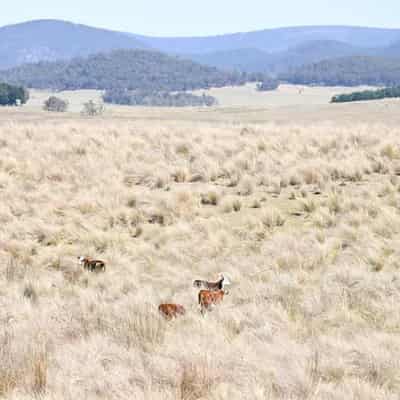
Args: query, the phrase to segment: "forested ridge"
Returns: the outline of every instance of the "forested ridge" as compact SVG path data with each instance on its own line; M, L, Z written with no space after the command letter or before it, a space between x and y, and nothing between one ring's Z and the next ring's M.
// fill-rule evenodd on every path
M204 66L175 56L170 56L156 51L142 50L117 50L107 53L101 53L83 58L77 58L70 61L44 62L24 65L0 72L0 81L32 88L60 90L95 89L104 90L113 89L156 91L185 91L213 87L219 87L231 85L240 85L253 78L245 73L221 71L213 67Z

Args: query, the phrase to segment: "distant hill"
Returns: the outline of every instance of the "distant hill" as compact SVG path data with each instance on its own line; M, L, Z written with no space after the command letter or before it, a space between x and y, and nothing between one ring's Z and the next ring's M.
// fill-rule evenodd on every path
M285 51L292 47L297 46L305 42L326 40L342 42L352 46L369 48L380 47L386 47L397 41L400 41L400 29L388 29L341 26L308 26L304 27L294 27L271 29L242 33L238 33L215 36L203 37L167 38L148 37L139 35L132 35L137 39L151 47L156 48L163 52L184 54L197 53L201 54L214 52L235 50L247 48L257 49L271 53Z
M189 58L194 61L204 65L214 66L220 69L229 70L233 70L249 72L261 72L270 70L274 59L274 57L264 51L252 48L239 49L199 54L187 54L182 56Z
M294 46L285 51L276 53L268 53L264 51L256 49L243 49L201 54L190 54L185 56L202 64L217 67L221 69L230 70L234 69L239 71L252 72L266 72L275 74L286 71L291 68L328 59L349 56L376 54L377 50L357 47L341 42L330 40L321 40L319 41L308 41L296 46Z
M32 88L63 90L88 89L112 89L158 91L181 91L241 84L245 83L248 77L241 73L220 71L213 67L204 66L175 56L169 56L159 52L147 50L116 50L109 53L102 53L82 58L77 58L69 61L47 62L42 62L35 64L27 64L7 70L0 71L0 81L17 84Z
M11 25L0 28L0 69L8 68L25 63L29 63L43 61L52 61L77 57L122 48L128 49L135 48L147 48L147 45L134 38L123 33L100 29L90 27L57 20L39 20L20 24Z
M395 57L400 57L400 41L398 41L383 49L380 49L378 53L380 56Z
M388 58L380 57L364 56L362 57L347 57L327 60L316 63L309 64L295 69L287 73L281 74L280 78L285 81L295 84L309 84L333 86L355 86L359 85L392 86L400 86L400 58Z
M337 26L315 26L269 29L251 32L202 37L159 38L95 28L58 20L38 20L0 28L0 69L6 69L27 63L46 61L66 60L118 49L150 49L187 58L202 64L232 71L263 72L278 74L303 65L340 57L355 56L374 56L391 58L400 56L400 29L389 29Z

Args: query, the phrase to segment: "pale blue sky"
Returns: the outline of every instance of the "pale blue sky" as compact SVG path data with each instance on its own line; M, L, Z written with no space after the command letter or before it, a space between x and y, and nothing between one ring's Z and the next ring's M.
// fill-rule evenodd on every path
M7 0L1 5L0 26L33 19L46 18L64 19L89 25L136 33L162 36L205 35L247 31L277 27L298 25L331 24L400 28L400 0L245 0L59 0Z

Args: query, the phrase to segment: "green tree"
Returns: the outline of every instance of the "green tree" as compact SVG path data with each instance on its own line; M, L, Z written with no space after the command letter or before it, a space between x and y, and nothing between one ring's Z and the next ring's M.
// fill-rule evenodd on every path
M10 85L5 83L0 83L0 105L11 105L24 104L28 101L29 97L29 92L25 88L17 86Z

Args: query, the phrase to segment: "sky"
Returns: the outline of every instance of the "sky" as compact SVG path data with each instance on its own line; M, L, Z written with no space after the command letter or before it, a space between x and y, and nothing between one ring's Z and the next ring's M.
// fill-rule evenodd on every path
M18 0L16 1L5 1L1 7L0 26L36 19L61 19L114 30L157 36L202 36L227 33L242 32L279 27L306 25L349 25L400 28L400 0L277 0L113 0L109 1L99 0L66 0L62 1L46 0Z

